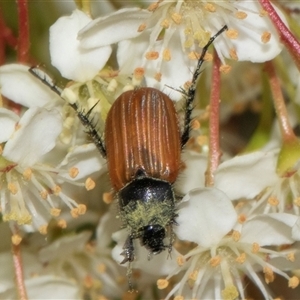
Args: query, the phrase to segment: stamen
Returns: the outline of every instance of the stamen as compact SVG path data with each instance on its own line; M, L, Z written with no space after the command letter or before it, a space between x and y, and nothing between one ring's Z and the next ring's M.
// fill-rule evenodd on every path
M161 279L157 280L157 285L158 289L162 290L163 289L164 289L169 285L169 281L165 279Z
M76 178L79 173L79 169L75 167L73 167L69 169L69 176L72 178Z
M87 191L94 189L96 184L95 183L90 177L88 177L85 182L85 187Z
M270 41L271 37L271 33L267 31L265 31L261 36L261 40L264 44Z
M12 234L11 240L13 245L17 245L16 246L20 244L22 240L22 237L18 234L14 234L13 236Z

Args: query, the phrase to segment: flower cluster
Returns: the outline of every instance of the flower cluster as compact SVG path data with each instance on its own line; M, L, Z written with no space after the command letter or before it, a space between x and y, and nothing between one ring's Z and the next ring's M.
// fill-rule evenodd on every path
M283 2L231 0L219 1L184 0L159 0L146 7L142 0L142 7L113 7L118 1L99 2L98 7L90 7L90 1L75 1L78 7L69 8L68 16L61 16L49 27L49 47L51 63L58 71L64 84L58 84L40 67L31 68L35 52L43 52L32 37L34 51L29 51L28 15L22 4L18 3L20 28L17 39L6 22L5 14L0 16L0 204L3 243L0 247L0 258L2 262L0 298L38 299L47 293L51 298L72 299L219 299L229 300L252 298L273 299L282 295L286 299L298 298L300 276L300 141L298 137L300 90L300 42L299 5ZM176 196L176 210L170 235L173 248L155 255L134 237L135 258L132 262L121 264L129 250L128 228L122 228L124 219L118 210L118 193L111 186L107 171L107 161L102 157L104 144L95 143L95 136L103 139L108 112L116 99L125 92L147 86L165 93L173 100L178 113L178 123L182 125L186 111L184 107L194 72L200 72L194 103L189 141L182 151L179 175L172 187ZM202 69L197 69L197 62L208 42L225 24L228 30L218 36L205 56ZM16 59L12 59L7 48L17 49ZM100 17L92 18L92 11L99 9L102 13ZM67 10L56 3L58 12ZM89 135L84 132L87 118ZM12 243L13 261L9 254ZM14 273L17 279L17 290L14 281Z

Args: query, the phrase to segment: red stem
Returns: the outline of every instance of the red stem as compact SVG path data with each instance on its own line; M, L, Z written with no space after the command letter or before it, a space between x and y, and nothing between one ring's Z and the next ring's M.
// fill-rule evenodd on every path
M300 44L299 42L293 34L287 27L281 19L272 5L269 0L259 0L260 3L263 8L268 14L279 35L282 42L285 46L295 61L296 64L298 69L300 70Z
M24 281L23 268L21 253L21 244L16 245L12 244L13 264L14 262L15 277L18 294L18 299L21 300L28 300L26 289Z
M24 63L28 62L29 56L30 39L29 38L29 22L28 5L27 0L17 0L18 12L19 27L18 46L18 60L19 62Z
M281 89L279 78L278 78L272 61L269 61L265 63L265 71L267 72L270 86L273 98L275 108L277 117L279 122L281 134L284 142L288 142L297 139L289 121L289 118L284 99Z
M208 164L206 172L205 185L208 186L214 186L214 174L219 164L221 153L219 143L219 113L220 95L221 81L220 70L221 62L215 50L214 52L213 64L212 75L212 83L210 99L210 106L209 129L209 137L210 135L209 143L209 147Z

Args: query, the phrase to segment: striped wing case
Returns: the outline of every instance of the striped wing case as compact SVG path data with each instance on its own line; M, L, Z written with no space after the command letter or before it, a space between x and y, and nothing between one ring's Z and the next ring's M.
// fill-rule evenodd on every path
M173 183L176 179L179 172L181 147L180 142L180 135L177 114L173 103L169 97L156 89L150 88L141 88L136 90L124 92L115 102L108 113L105 130L105 141L110 179L115 190L118 191L128 183L141 174Z

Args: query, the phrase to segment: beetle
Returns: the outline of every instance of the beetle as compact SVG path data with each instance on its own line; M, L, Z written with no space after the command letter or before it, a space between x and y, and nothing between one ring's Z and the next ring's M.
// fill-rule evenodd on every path
M176 222L176 197L173 186L178 176L181 162L180 157L182 149L189 139L191 117L197 82L206 52L217 36L227 30L226 24L211 38L203 49L193 76L191 84L187 91L180 91L186 99L183 129L180 134L178 118L173 102L166 94L154 88L146 87L140 87L134 90L124 92L116 99L107 115L104 139L98 133L90 117L93 108L86 113L80 110L75 102L70 104L76 112L81 122L87 129L89 134L99 151L107 160L110 180L118 200L120 217L129 233L121 254L125 257L121 264L134 261L135 256L133 240L140 239L141 244L149 251L148 258L167 249L171 252L174 238L172 227ZM35 68L31 68L30 72L41 79L54 91L60 95L61 91L49 80L41 77ZM169 232L169 245L165 245L164 241Z

